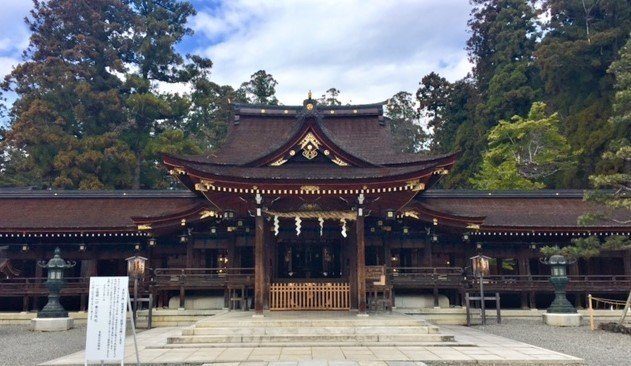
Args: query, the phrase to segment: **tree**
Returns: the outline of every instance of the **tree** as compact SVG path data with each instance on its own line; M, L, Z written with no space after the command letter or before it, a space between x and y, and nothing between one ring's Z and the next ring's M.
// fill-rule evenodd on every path
M502 121L490 131L488 138L489 148L484 155L481 171L471 181L474 186L479 189L538 189L546 186L541 180L573 164L573 154L566 139L559 132L559 119L556 113L549 116L545 113L546 104L537 101L532 107L527 117L514 116L510 121Z
M574 170L569 170L557 177L556 185L567 187L586 187L589 175L607 172L611 168L608 161L603 161L600 157L605 150L609 141L619 136L620 131L614 131L607 121L611 115L611 105L613 98L613 76L606 72L631 33L631 8L627 0L584 0L578 1L556 0L545 0L543 4L543 11L550 15L550 20L545 25L545 35L537 49L535 54L544 88L544 98L550 107L559 113L563 128L572 147L583 152Z
M250 80L241 84L240 92L249 103L273 105L278 105L279 102L275 95L276 91L275 88L278 83L271 74L269 74L264 70L260 70L251 75Z
M631 145L626 137L612 141L609 145L608 150L602 155L602 159L607 161L614 168L606 173L593 175L589 177L591 183L598 190L585 193L586 200L602 204L606 209L599 212L586 213L579 218L579 224L587 225L602 221L610 221L621 225L631 223ZM609 71L616 79L616 90L613 108L613 116L608 120L613 130L620 130L623 136L631 130L631 37L619 52L619 59L611 64ZM613 235L602 239L595 236L577 239L571 246L564 248L565 252L581 256L592 256L596 254L602 249L616 250L631 249L631 241L628 237ZM601 189L610 189L605 192ZM554 247L547 250L553 251Z
M417 95L426 113L435 108L436 116L430 116L430 123L434 129L434 140L431 146L435 151L460 150L460 157L450 175L441 181L442 186L449 188L460 188L470 186L470 177L480 169L487 133L499 120L508 119L513 116L527 114L532 103L540 93L538 70L533 58L538 32L535 9L529 0L471 0L474 6L468 23L471 35L467 43L467 48L470 61L474 64L473 75L451 85L447 84L436 75L429 75L424 79ZM436 101L440 104L431 104Z
M126 94L125 105L128 115L128 125L121 134L134 153L136 159L133 184L134 189L160 187L166 184L166 172L161 165L157 163L156 154L147 153L151 140L171 128L181 126L187 115L190 103L185 96L160 92L159 85L166 83L186 83L212 66L210 60L199 57L190 57L191 62L186 63L183 56L176 51L175 46L184 36L192 34L192 30L187 26L187 19L196 13L190 2L173 0L129 0L130 7L134 12L136 19L133 35L134 52L133 64L126 76L124 93ZM188 149L188 145L182 145L168 139L164 143L174 145L162 147L165 151L177 146L187 148L176 152L189 154L195 150Z
M4 132L0 148L5 156L1 170L5 175L12 174L10 178L3 179L5 183L33 185L39 187L98 188L123 188L131 172L127 170L133 159L110 132L121 127L126 121L120 89L123 82L116 75L125 71L124 65L132 59L131 42L124 34L133 26L133 15L122 2L114 0L97 0L89 2L64 0L51 0L46 2L34 1L34 7L26 21L32 33L29 45L24 54L26 61L18 65L5 79L2 85L3 90L16 93L18 98L9 111L10 128ZM67 169L69 146L80 149L72 159L83 162L90 160L90 164L81 163L74 166L72 175ZM108 177L112 172L111 165L117 165L119 178Z
M407 92L401 91L388 100L386 107L386 115L390 120L390 127L394 140L395 145L403 152L414 153L418 152L423 149L426 144L428 137L420 124L418 111L414 103L413 95Z
M340 92L338 89L334 88L330 88L323 94L321 98L318 99L318 103L322 105L331 106L338 106L342 104L340 100L338 99Z

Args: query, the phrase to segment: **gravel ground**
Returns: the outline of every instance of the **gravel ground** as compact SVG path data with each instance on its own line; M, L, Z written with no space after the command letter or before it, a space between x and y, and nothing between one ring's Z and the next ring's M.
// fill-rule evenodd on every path
M564 328L547 326L543 324L541 320L530 320L504 319L502 324L492 324L485 326L476 326L477 329L496 335L520 341L585 359L589 365L600 366L631 366L631 336L617 333L611 333L600 330L591 331L585 320L582 326L577 328L569 327Z
M80 325L66 332L36 332L30 331L26 325L1 325L0 330L0 366L31 366L82 350L85 346L85 325Z

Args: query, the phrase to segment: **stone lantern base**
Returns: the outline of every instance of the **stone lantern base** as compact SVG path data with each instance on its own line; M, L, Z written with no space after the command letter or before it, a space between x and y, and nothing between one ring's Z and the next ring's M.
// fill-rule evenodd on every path
M35 318L31 320L31 327L33 331L65 331L74 328L74 319L67 317L62 318Z
M581 325L582 315L575 313L544 313L543 316L543 320L546 325L562 327L577 327Z

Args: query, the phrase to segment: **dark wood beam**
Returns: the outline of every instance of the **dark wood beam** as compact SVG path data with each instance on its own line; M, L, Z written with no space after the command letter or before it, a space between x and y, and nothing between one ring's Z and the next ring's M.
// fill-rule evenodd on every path
M257 193L257 205L255 221L255 254L254 252L255 260L255 293L254 297L255 305L255 311L256 315L262 315L264 306L265 269L264 246L265 229L263 213L262 214L261 197Z
M358 307L359 314L366 314L366 288L365 265L365 235L364 214L362 204L363 198L361 196L356 223L356 230L357 252L356 258L357 260L357 285Z

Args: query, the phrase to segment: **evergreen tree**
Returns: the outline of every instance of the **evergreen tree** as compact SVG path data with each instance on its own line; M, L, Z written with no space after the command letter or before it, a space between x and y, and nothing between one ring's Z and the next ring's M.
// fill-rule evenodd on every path
M5 78L2 88L17 94L18 98L9 111L10 127L3 135L1 149L7 159L3 163L3 184L27 184L40 187L83 188L124 188L128 185L133 157L126 146L117 141L115 131L125 124L126 119L120 90L122 83L117 74L125 71L124 64L132 59L132 43L124 35L133 25L133 15L125 5L116 0L98 0L87 2L64 0L52 0L44 2L35 1L31 15L26 21L32 33L28 48L24 53L25 62L21 63Z
M388 100L386 107L386 115L390 121L390 127L394 140L395 145L403 152L414 153L421 151L426 145L428 137L420 124L419 116L412 94L407 92L401 91Z
M330 88L323 94L321 98L318 99L318 103L322 105L333 106L339 106L343 103L338 99L340 92L338 89L334 88Z
M474 7L468 24L471 30L471 36L467 43L469 57L474 66L472 80L465 79L460 81L457 89L448 87L447 100L441 114L445 114L445 118L437 119L433 122L441 127L435 130L435 141L432 146L436 148L442 144L441 151L453 143L453 150L460 150L460 158L449 177L441 183L448 188L469 186L469 178L480 169L487 133L498 121L516 115L525 115L539 93L538 69L532 59L538 35L535 8L528 0L471 0ZM424 100L423 90L432 83L421 87L419 99Z
M545 112L546 104L537 101L532 107L527 117L514 116L510 121L502 121L492 129L488 136L489 148L484 155L481 169L471 181L475 188L489 190L502 189L537 189L544 188L545 184L542 180L555 173L573 164L573 155L565 137L560 134L558 115L554 114L547 116Z
M613 108L614 112L609 122L613 130L620 131L621 138L611 141L606 152L602 155L602 159L608 161L612 169L606 173L594 175L588 177L593 186L599 190L586 194L586 199L604 204L611 209L625 210L630 218L623 222L619 219L614 218L605 212L594 213L583 216L581 222L587 224L600 219L612 220L618 223L631 223L631 144L629 140L629 131L631 131L631 37L620 51L620 58L610 65L609 72L614 75L616 82L616 90ZM613 191L599 191L601 189L609 189Z
M278 83L271 74L269 74L264 70L260 70L251 75L250 81L242 83L239 92L241 98L245 98L249 103L273 105L278 105L279 102L275 95L276 91L275 88Z
M129 0L130 7L134 12L136 21L133 35L134 49L133 67L126 75L125 91L127 95L125 102L128 113L129 123L123 133L123 137L136 156L133 185L134 189L161 187L169 183L165 169L156 160L156 155L150 152L151 140L166 132L166 137L174 137L168 131L172 128L180 127L188 111L189 102L182 96L175 94L161 93L159 89L160 83L185 83L191 81L198 74L211 67L210 60L195 57L188 65L182 56L175 50L175 46L183 37L193 32L186 24L188 17L197 14L189 1L165 0ZM188 149L188 145L173 141L171 146L165 146L170 140L164 138L163 149L174 152L172 148L179 146L185 150L175 150L180 153L193 153L197 150Z
M536 57L541 69L541 77L545 86L545 94L544 98L552 109L558 112L569 141L573 148L582 152L577 168L559 176L556 186L569 187L585 187L589 174L605 172L611 168L608 161L599 160L609 140L616 137L616 132L607 121L611 114L611 104L613 97L613 77L606 72L631 32L631 7L628 0L583 0L579 1L557 0L547 0L543 2L543 9L550 15L550 20L546 25L546 34L536 52Z

